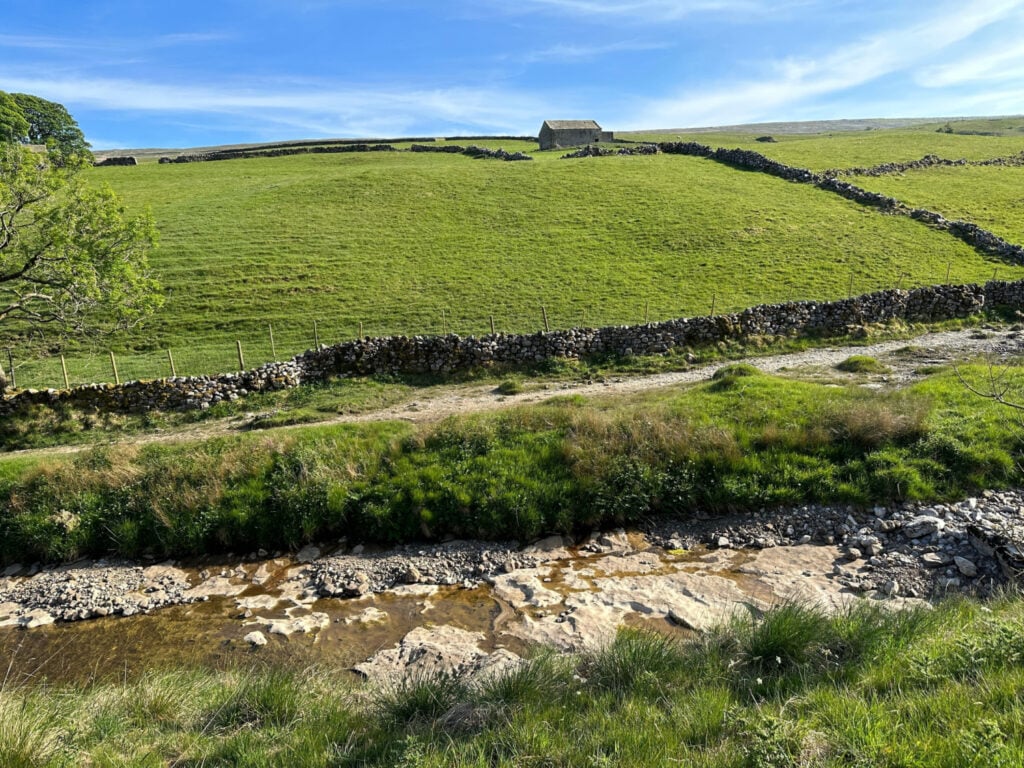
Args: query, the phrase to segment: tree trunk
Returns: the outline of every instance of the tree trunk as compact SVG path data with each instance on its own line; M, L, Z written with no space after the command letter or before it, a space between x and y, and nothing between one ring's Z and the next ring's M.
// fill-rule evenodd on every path
M0 393L3 393L8 387L8 380L3 368L2 363L0 363Z

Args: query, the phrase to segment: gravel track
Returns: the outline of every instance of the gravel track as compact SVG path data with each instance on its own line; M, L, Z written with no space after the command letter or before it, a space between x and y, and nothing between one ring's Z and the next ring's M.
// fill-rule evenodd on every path
M627 394L710 380L716 371L727 365L748 363L768 373L808 376L825 374L833 378L841 375L833 367L853 354L884 358L892 371L874 385L894 384L915 379L914 371L925 364L939 364L986 355L1002 356L1019 353L1024 349L1016 331L988 329L984 331L963 330L929 333L910 339L893 340L858 346L820 347L792 353L749 357L705 365L682 371L645 375L617 375L597 383L577 382L558 382L514 395L502 395L489 385L456 385L435 389L410 401L381 409L354 414L343 414L317 422L316 426L400 420L415 423L435 422L453 415L501 410L543 401L556 395L573 394L584 396ZM107 445L191 442L237 433L254 423L253 418L241 420L235 417L165 432L152 432L112 441ZM95 444L62 446L6 452L4 456L41 456L77 453L91 448ZM307 423L263 429L268 432L297 429L312 426ZM913 347L913 355L892 355L896 351Z

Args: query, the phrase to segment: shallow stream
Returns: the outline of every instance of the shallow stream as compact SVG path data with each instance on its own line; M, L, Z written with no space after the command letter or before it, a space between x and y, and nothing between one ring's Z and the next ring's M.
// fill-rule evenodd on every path
M486 655L500 648L520 656L538 642L566 650L581 650L608 642L618 626L642 626L682 636L691 635L737 612L757 611L796 593L836 605L849 598L830 577L839 555L835 548L820 546L782 547L760 551L670 552L649 545L640 537L622 535L607 552L596 553L555 546L538 557L536 565L489 576L472 587L411 584L352 599L318 597L310 592L309 570L287 559L226 565L221 569L179 569L206 599L127 617L115 616L26 628L11 626L0 628L0 672L9 684L57 684L134 678L147 671L184 665L216 668L275 664L320 665L348 669L401 642L413 629L453 627L473 634L474 652ZM266 645L254 645L252 633L259 632Z

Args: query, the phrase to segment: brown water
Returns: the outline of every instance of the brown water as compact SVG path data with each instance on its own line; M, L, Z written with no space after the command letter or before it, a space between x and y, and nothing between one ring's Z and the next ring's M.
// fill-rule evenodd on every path
M147 671L184 665L212 668L264 666L270 664L307 666L315 664L347 669L401 640L408 632L426 622L451 625L484 633L487 640L483 647L490 650L497 646L492 630L502 608L485 587L471 590L446 588L429 598L383 594L360 600L321 599L309 609L327 614L332 622L317 634L270 635L264 626L242 619L233 598L212 598L207 602L165 608L148 615L117 617L51 625L31 630L0 628L0 674L7 684L79 684L98 680L133 679ZM387 621L370 624L344 622L372 605L388 614ZM266 646L256 649L242 639L253 630L262 630L269 640ZM282 609L256 612L266 618L285 618ZM499 643L512 651L523 650L521 642ZM293 617L305 611L292 611Z
M538 608L522 604L518 609L496 597L489 585L471 589L444 586L431 595L385 593L352 600L324 599L300 607L287 597L289 584L295 594L295 568L290 560L267 561L273 572L262 586L250 583L260 563L222 569L232 571L241 599L263 596L281 597L276 607L251 609L249 619L235 597L216 596L201 602L161 609L151 614L63 623L26 630L13 627L0 628L0 685L78 684L110 680L132 680L149 671L186 666L219 669L269 666L326 666L339 670L349 669L383 649L393 647L417 626L447 625L483 634L482 650L491 651L500 646L520 655L527 650L527 643L502 631L524 617L536 620L557 616L565 607L565 602ZM754 601L771 602L773 590L757 576L737 571L756 555L740 552L709 552L699 549L681 554L638 548L634 558L623 558L579 552L571 558L541 565L538 573L544 587L568 599L574 593L600 590L597 580L713 571L713 575L730 580ZM268 620L295 618L312 613L326 614L329 623L317 632L284 636L269 632ZM660 619L637 612L624 616L624 623L678 636L692 635L660 614ZM267 637L268 645L255 649L244 637L257 629ZM382 621L368 623L358 619L371 606L387 615ZM193 583L203 580L189 569Z

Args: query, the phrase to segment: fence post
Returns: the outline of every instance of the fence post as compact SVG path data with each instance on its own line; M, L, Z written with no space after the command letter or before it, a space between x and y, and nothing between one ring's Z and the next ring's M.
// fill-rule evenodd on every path
M65 356L61 353L60 358L61 364L65 389L70 389L69 377L66 363Z
M949 284L950 275L951 267L951 262L947 262L947 267L945 279L945 284Z
M490 329L491 335L495 335L495 327L493 314L489 316L490 325Z
M240 370L245 371L245 366L242 347L242 344L240 340L236 340L237 353Z
M993 275L992 280L995 281L997 280L998 270L998 268L995 268L994 271Z
M649 299L645 303L644 323L645 325L649 323Z
M112 350L110 350L109 355L113 373L114 378L114 382L116 385L120 385L120 380L116 362L115 356Z
M709 311L709 316L714 316L717 294L713 293L710 312Z
M272 322L271 324L268 324L270 341L271 348L272 354L272 358L275 362L277 360L276 349L273 332Z
M447 318L445 309L441 309L442 319L442 335L447 335Z
M317 322L315 319L313 322L314 344L314 348L318 350L320 347L318 332Z
M361 339L364 337L363 322L364 321L360 321L359 324L359 338Z
M167 353L172 378L177 376L176 372L175 365L171 350L168 348Z
M545 332L550 332L548 317L546 311L546 307L542 305L541 307L543 318L544 328Z
M14 368L12 351L9 346L6 351L9 365L8 369L10 377L12 390L17 388L16 376Z

